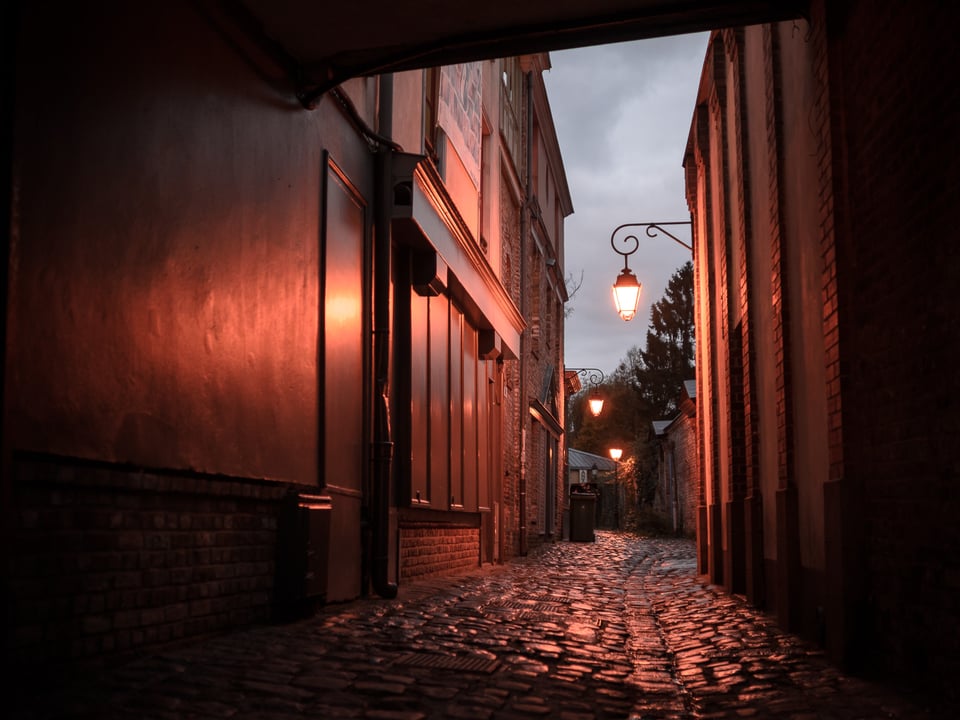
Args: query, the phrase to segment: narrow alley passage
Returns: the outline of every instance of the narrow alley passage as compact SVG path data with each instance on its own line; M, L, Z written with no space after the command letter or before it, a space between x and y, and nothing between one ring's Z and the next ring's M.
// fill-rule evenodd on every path
M173 648L52 691L20 700L14 716L24 718L371 718L413 720L423 718L502 719L544 717L580 720L607 718L931 718L939 715L885 688L842 675L827 663L820 651L781 631L742 601L713 589L697 576L692 541L638 537L598 531L596 544L559 542L519 561L466 576L406 584L396 601L369 599L327 608L309 619L281 626L263 626Z

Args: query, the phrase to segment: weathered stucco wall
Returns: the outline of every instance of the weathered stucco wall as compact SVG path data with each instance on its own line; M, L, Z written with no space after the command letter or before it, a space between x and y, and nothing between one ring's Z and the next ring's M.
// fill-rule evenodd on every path
M799 546L801 562L805 568L822 573L824 565L823 483L827 480L828 462L826 395L824 352L822 283L823 263L820 247L819 179L820 175L817 159L819 137L811 132L809 120L818 92L814 77L810 43L803 40L811 30L801 21L796 27L786 23L776 26L780 48L783 140L782 164L783 192L783 240L785 251L785 271L789 306L794 309L787 328L791 357L794 448L793 478L798 489L800 540Z
M364 479L363 397L368 259L365 251L372 168L369 150L328 96L311 112L297 102L289 79L228 16L205 16L195 4L173 2L157 9L116 3L94 7L21 8L17 73L5 406L5 477L13 510L3 518L11 540L2 578L4 611L9 610L12 651L26 663L108 654L268 617L283 593L281 548L294 523L283 519L290 492L322 486L332 495L329 599L353 598L361 591L360 512ZM376 104L371 80L355 80L345 88L369 124ZM306 538L297 538L293 554L307 554ZM316 558L328 550L317 535Z
M313 483L317 476L317 330L321 120L324 112L307 113L290 96L271 91L270 64L232 50L194 9L174 3L161 9L111 7L111 21L123 30L104 34L95 10L77 7L75 16L50 25L39 12L24 11L25 36L44 40L24 44L18 82L8 384L11 448L93 459Z
M960 377L955 368L960 349L960 324L956 288L960 270L960 250L956 240L960 131L960 87L951 71L960 61L955 34L960 17L959 5L928 2L917 4L851 2L842 20L852 31L831 39L831 94L838 133L834 156L845 159L837 204L837 278L839 297L844 478L847 488L845 515L861 520L846 580L861 595L850 616L857 624L857 663L957 695L956 677L960 669L960 622L957 601L960 555L958 436L960 432Z
M759 26L752 26L744 29L745 89L747 100L744 109L748 149L749 205L752 235L749 254L750 265L749 310L752 331L753 355L756 389L752 399L759 427L767 430L757 434L757 473L762 499L762 521L765 528L775 527L776 519L776 492L778 485L777 435L769 429L776 428L776 354L774 348L774 325L772 295L771 225L774 220L771 215L770 149L766 146L768 104L762 100L766 97L766 71L769 60L764 53L763 29ZM763 534L763 558L776 561L776 534L768 532Z

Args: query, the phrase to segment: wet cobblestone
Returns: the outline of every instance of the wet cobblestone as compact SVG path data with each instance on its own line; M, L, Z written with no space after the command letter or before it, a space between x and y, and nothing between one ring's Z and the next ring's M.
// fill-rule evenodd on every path
M516 562L466 575L403 585L397 600L368 599L326 608L310 619L285 625L256 627L169 649L39 696L20 698L13 709L15 718L263 718L378 718L384 720L557 718L561 720L739 718L802 720L930 719L948 716L884 687L844 675L829 665L819 650L778 629L770 619L698 578L692 541L642 538L598 531L596 544L557 543Z

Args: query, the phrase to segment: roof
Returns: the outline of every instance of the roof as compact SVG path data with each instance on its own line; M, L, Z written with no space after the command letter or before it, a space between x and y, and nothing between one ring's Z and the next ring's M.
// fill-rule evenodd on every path
M654 430L655 435L659 437L663 435L668 427L674 422L675 418L673 419L666 419L656 420L652 421L652 425Z
M568 465L571 470L591 469L595 464L598 470L611 471L616 469L617 465L612 459L602 456L578 450L569 447L567 451L568 459Z
M695 400L697 395L696 382L695 378L690 380L685 380L683 383L683 389L686 394L691 400Z

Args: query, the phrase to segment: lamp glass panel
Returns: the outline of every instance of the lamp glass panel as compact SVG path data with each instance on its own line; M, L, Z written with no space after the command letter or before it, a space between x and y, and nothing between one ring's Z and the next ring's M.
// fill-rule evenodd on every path
M618 314L627 322L635 317L639 301L641 286L632 272L625 268L618 277L616 282L613 286L613 292L615 304Z
M594 396L589 398L588 402L590 409L591 413L595 416L599 416L602 411L603 406L604 402L603 398L598 396Z

